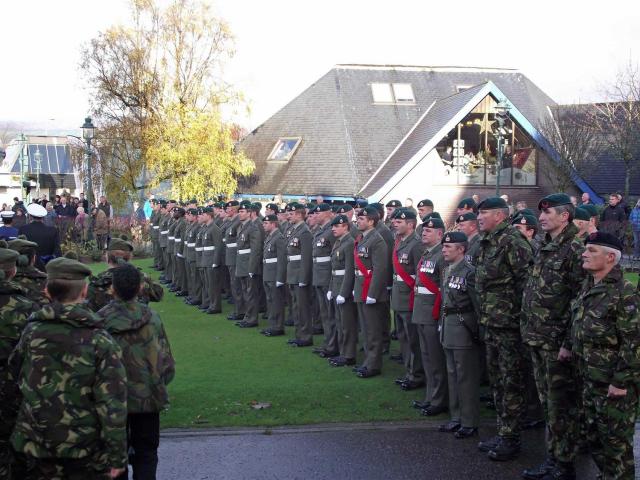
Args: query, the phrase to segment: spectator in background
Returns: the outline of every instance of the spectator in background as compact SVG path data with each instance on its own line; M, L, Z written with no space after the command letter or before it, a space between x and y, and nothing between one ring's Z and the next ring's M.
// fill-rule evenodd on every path
M107 247L107 239L109 231L109 222L104 210L97 207L92 208L92 221L91 226L93 235L96 241L99 248L103 250Z
M6 211L8 210L8 206L5 202L4 204L3 202L1 211Z
M75 218L75 226L74 230L75 236L76 241L83 244L88 240L89 234L89 229L91 221L88 214L86 214L83 207L77 207L77 215Z
M570 196L571 203L572 203L574 207L577 207L578 205L578 201L576 196Z
M131 219L131 225L134 225L140 223L144 223L146 219L146 217L143 208L141 208L139 202L134 200L133 205L133 209Z
M620 199L618 194L611 194L609 197L609 203L607 207L605 207L601 214L601 221L600 230L614 235L624 243L624 232L625 230L627 217L624 208L619 204Z
M515 206L515 211L516 213L527 208L527 204L526 201L520 200L522 201L518 201Z
M638 200L635 206L632 210L629 219L631 225L633 236L634 245L633 246L633 260L640 260L640 200Z
M47 213L43 220L44 224L51 227L55 227L56 225L57 214L54 210L54 205L51 201L45 205L47 206L46 207Z
M80 205L84 210L85 212L89 212L89 203L87 199L85 198L85 194L82 192L81 191L79 199Z
M13 226L18 229L27 223L25 213L25 209L21 207L22 208L17 208L15 211L15 216L13 220Z
M145 202L143 208L145 219L148 220L150 219L152 213L152 209L151 202L155 197L152 193Z
M581 197L581 205L591 204L590 197L589 193L585 192L584 192Z

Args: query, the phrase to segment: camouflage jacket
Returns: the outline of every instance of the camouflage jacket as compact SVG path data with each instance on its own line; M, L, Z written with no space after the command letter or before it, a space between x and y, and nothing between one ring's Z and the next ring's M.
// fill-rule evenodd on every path
M174 377L174 361L165 331L159 316L148 307L135 301L127 302L113 300L97 313L103 318L105 327L122 349L123 362L127 375L127 408L129 413L159 412L168 405L168 395L166 387Z
M112 277L112 267L107 270L102 272L97 275L90 278L86 302L89 309L96 312L108 304L113 298L111 293ZM154 281L144 273L143 276L143 288L137 300L147 305L150 302L158 302L162 300L164 293L162 286Z
M44 289L47 277L46 273L39 270L35 267L30 265L28 266L18 266L16 275L13 279L14 282L19 284L25 291L25 295L28 299L37 304L36 308L39 308L49 303L49 298L44 294Z
M18 342L21 334L27 323L28 317L37 307L25 297L25 291L18 285L11 281L1 281L0 286L0 408L0 443L7 441L11 433L20 399L20 395L15 381L10 380L7 367L8 359Z
M499 328L519 329L522 298L522 294L532 259L531 247L527 241L517 229L505 221L500 224L492 231L484 234L480 241L476 270L476 288L480 304L480 322L484 327Z
M123 467L127 462L126 447L126 375L119 346L103 328L101 318L80 304L65 305L55 302L33 313L9 361L10 374L17 379L23 398L11 439L15 451L39 458L91 458L91 462L101 468Z
M537 254L534 258L533 266L528 277L523 296L521 324L521 330L523 341L530 346L551 350L559 350L564 340L570 333L570 302L576 295L585 275L582 265L581 255L585 247L575 237L578 228L571 223L554 239L546 235Z
M639 384L640 376L640 301L635 287L628 281L624 280L622 269L618 265L596 285L591 274L586 278L580 292L571 307L572 311L571 348L584 365L584 375L589 381L605 385L612 384L620 389Z

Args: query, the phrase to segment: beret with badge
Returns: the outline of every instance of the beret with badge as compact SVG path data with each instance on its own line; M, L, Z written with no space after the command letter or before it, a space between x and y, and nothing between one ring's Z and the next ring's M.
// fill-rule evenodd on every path
M422 219L424 223L426 221L429 219L434 218L441 219L441 215L437 212L434 211L426 215L424 215L426 216Z
M277 212L279 209L277 204L273 203L268 203L265 208L268 209L272 210Z
M475 213L471 212L467 212L458 216L456 219L456 224L467 221L477 221L477 217Z
M588 210L582 207L577 207L575 210L574 215L574 219L576 220L589 221L591 217L591 216Z
M273 214L267 214L269 215L265 215L262 220L264 222L278 222L278 218L277 215Z
M363 208L362 208L358 214L358 216L366 217L371 218L378 218L380 217L379 212L375 207L371 206L367 206Z
M417 219L417 215L414 211L407 209L402 208L395 211L394 212L392 217L395 219L402 220L415 220Z
M241 204L236 200L229 200L225 205L226 208L238 207Z
M341 214L348 212L353 210L353 207L349 204L341 204L343 205L339 205L335 211L336 213Z
M445 227L444 223L441 218L434 217L430 217L430 218L423 222L423 228L427 228L444 229Z
M418 208L425 207L432 207L433 209L434 205L433 202L429 199L422 199L417 205Z
M287 205L287 211L295 212L298 211L305 211L305 206L297 202L292 202Z
M506 209L508 209L508 205L504 199L500 197L489 197L479 203L477 209L480 210Z
M611 248L618 250L622 252L623 248L622 244L618 238L612 234L605 232L598 231L590 234L585 240L585 245L591 244L603 246Z
M48 280L83 280L92 274L91 270L85 265L75 260L63 257L59 257L47 263L46 268Z
M331 206L329 204L325 203L319 203L321 204L317 204L313 210L313 213L316 213L329 211L331 210Z
M387 202L385 206L388 207L400 208L402 207L402 203L398 200L389 200L391 201Z
M341 215L338 215L331 221L330 225L332 226L337 225L348 224L350 223L348 218L344 215L340 214Z
M533 215L523 214L525 215L519 214L512 220L511 225L523 225L533 227L538 226L538 222L537 218Z
M441 242L443 244L448 243L452 244L459 243L464 243L468 241L467 235L462 232L457 231L453 231L447 233L443 238Z
M555 194L548 195L542 198L538 204L538 210L543 210L549 208L572 204L571 199L567 194L563 193L553 193Z
M477 205L473 198L469 197L470 198L465 198L460 201L457 206L457 208L462 209L460 208L470 209L468 208L474 209L478 206Z

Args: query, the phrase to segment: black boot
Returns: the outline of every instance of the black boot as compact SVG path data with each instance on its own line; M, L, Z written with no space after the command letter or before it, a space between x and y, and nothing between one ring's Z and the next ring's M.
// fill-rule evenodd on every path
M488 456L491 460L498 461L507 461L515 459L519 455L521 447L520 439L514 438L500 437L496 446L488 452Z
M530 469L527 469L522 472L522 478L529 480L537 480L543 478L547 473L553 469L555 464L552 458L547 457L542 464L539 465Z

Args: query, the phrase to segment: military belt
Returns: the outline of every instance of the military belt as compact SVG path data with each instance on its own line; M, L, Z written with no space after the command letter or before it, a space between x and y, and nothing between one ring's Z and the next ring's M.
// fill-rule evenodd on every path
M168 234L169 231L167 230L165 231L161 231L160 234L164 235Z
M153 229L160 229L160 227L158 226L153 226Z
M324 256L326 257L314 257L313 260L314 263L325 263L330 261L332 257L328 256Z
M170 236L169 235L168 240L175 240L175 237L174 236Z
M186 243L187 247L195 247L196 243L195 245L195 241L194 243Z
M238 255L242 255L251 253L251 249L239 249L237 252Z
M420 287L416 287L416 293L424 295L434 295L434 292L430 291L429 289L425 287L419 286Z
M396 274L395 276L394 274L394 280L399 282L403 282L404 284L404 280L400 277L402 276ZM415 279L416 277L416 275L410 275L411 277Z
M203 251L203 247L196 247L195 250L196 252L200 252Z
M340 269L342 270L334 270L332 271L332 275L339 276L344 276L346 272L345 269Z
M264 264L277 263L277 257L273 257L275 258L267 258L263 259Z
M175 242L178 243L182 243L182 239L180 238L175 238Z
M178 256L176 257L183 258L185 257L180 253L175 254Z
M203 249L203 251L210 251L215 250L215 246L204 246Z
M360 270L356 268L355 271L355 275L358 276L364 276L364 275ZM367 274L371 273L371 270L367 270Z
M288 258L289 261L300 261L301 259L301 255L289 255Z
M225 245L229 248L235 248L237 247L237 243L229 243Z

